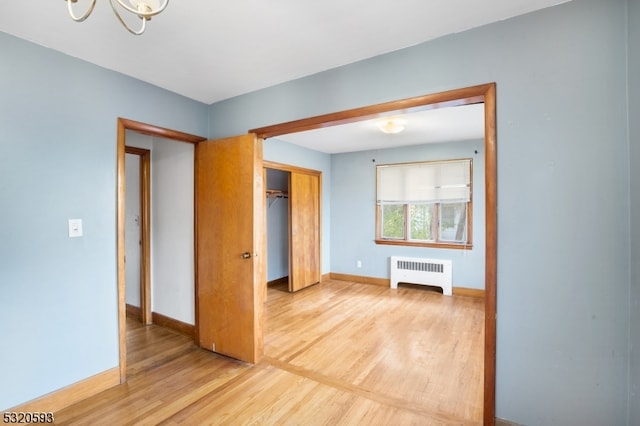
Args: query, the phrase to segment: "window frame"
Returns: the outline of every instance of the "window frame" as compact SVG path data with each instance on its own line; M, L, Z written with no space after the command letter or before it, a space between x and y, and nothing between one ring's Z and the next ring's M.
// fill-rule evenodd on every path
M424 247L428 247L446 249L456 249L469 250L473 248L473 181L473 158L456 158L458 159L436 160L432 160L415 162L382 164L375 167L376 179L375 222L375 243L382 245L390 245ZM450 241L439 241L440 223L440 207L442 202L433 203L434 207L434 217L435 223L434 227L435 241L415 240L409 239L410 227L409 206L411 202L402 203L404 211L404 234L402 239L396 238L386 238L382 237L382 210L384 204L378 203L378 167L385 166L401 166L405 165L410 166L447 162L452 162L469 161L469 200L467 203L466 231L467 235L467 241L459 243Z

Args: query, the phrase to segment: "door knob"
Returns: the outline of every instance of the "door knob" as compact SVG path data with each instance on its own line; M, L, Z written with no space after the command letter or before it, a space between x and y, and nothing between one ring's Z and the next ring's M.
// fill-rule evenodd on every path
M247 259L251 258L251 254L250 252L246 252L241 255L242 260L243 259Z

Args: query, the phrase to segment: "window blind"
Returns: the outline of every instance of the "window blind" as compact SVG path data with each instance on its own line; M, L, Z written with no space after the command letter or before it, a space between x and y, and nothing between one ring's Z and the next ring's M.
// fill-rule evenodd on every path
M376 166L377 172L377 204L420 204L444 202L469 202L471 195L471 159L445 161L387 165Z

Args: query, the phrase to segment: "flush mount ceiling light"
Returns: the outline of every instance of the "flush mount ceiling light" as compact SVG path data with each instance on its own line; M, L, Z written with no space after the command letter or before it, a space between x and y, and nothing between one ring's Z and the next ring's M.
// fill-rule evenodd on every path
M407 122L404 119L396 117L388 117L377 121L376 124L379 129L384 133L389 134L395 134L399 133L403 131Z
M150 20L152 16L159 14L167 7L169 0L109 0L111 7L120 23L131 33L135 35L140 35L146 30L146 22ZM96 0L90 0L89 6L83 15L76 16L72 7L72 3L77 3L78 0L65 0L68 4L68 10L72 19L77 22L82 22L88 18L92 12L95 6ZM139 30L134 30L125 22L117 8L116 4L125 10L137 16L142 20L142 24Z

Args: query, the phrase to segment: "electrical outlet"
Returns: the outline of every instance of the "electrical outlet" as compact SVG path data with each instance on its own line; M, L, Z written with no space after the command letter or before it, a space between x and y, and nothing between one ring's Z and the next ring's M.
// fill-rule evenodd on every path
M359 259L357 262L357 268L361 268L362 267L362 263Z

